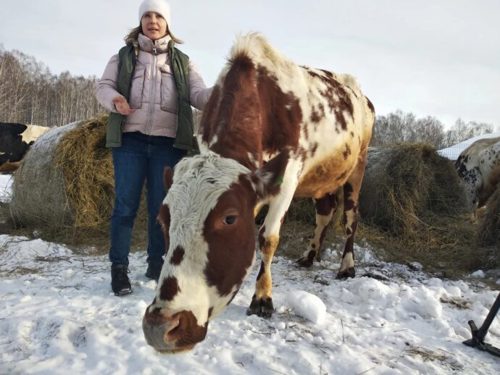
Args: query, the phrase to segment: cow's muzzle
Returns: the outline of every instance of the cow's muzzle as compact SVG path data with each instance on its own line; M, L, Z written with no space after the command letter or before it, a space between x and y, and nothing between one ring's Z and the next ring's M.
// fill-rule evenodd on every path
M172 315L163 312L158 308L151 311L149 306L144 315L142 324L145 337L147 343L159 352L172 353L191 350L197 343L203 341L206 335L208 323L203 326L199 326L193 313L189 311L182 311Z

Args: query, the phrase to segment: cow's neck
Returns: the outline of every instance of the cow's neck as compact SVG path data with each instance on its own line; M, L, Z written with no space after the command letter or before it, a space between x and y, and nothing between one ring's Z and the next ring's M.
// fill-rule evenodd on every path
M252 170L262 165L264 154L273 155L285 149L297 149L299 141L300 127L302 120L302 113L298 98L290 92L286 92L279 86L277 72L273 73L261 65L256 65L248 56L242 55L234 58L226 74L219 78L218 83L215 87L202 120L203 142L213 151L224 157L233 158L246 167Z
M262 163L262 138L263 134L262 121L267 115L263 113L257 82L257 72L252 62L246 56L241 56L233 61L231 68L214 89L208 107L213 106L203 119L203 140L211 150L225 157L234 159L246 167L252 170Z

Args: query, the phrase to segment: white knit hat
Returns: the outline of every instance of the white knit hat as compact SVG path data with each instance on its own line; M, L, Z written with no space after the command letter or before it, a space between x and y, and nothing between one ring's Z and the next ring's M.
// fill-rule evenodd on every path
M140 23L143 16L146 12L155 12L161 15L166 21L170 30L171 23L170 14L170 6L166 1L162 0L144 0L141 4L139 8L139 21Z

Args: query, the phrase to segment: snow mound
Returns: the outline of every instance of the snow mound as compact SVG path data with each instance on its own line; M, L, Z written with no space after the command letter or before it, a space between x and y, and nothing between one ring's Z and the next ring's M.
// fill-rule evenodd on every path
M288 304L293 310L296 314L316 324L320 324L324 321L326 314L326 307L322 300L318 297L308 292L299 290L288 293L286 299Z

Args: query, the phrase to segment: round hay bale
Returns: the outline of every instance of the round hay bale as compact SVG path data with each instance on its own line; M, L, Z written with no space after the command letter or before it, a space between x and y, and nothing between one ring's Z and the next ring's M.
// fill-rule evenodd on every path
M500 249L500 184L498 184L493 194L491 195L486 204L486 210L480 221L478 236L479 244L482 246L495 246Z
M419 230L432 224L431 216L440 215L454 215L463 212L465 197L464 193L460 185L458 176L451 162L445 158L440 156L432 146L424 144L400 144L384 148L370 148L368 154L368 162L360 195L360 212L362 216L362 220L394 235L408 237L416 237L420 236Z
M64 227L102 229L106 231L114 200L114 179L111 152L105 146L105 125L107 121L107 114L96 118L55 128L46 133L34 143L14 177L11 210L14 220L25 226L57 228ZM142 207L139 213L143 222L146 215Z
M77 128L67 133L61 140L55 152L55 166L63 171L64 183L67 198L75 227L95 227L107 222L112 210L114 198L114 178L111 151L105 147L105 126L108 116L103 116L84 122Z
M12 199L10 205L11 215L16 223L27 226L39 226L60 227L72 222L72 214L69 208L64 182L63 171L55 165L55 150L64 135L78 127L79 121L59 127L53 128L37 139L25 156L19 168L14 174L14 178L12 186Z

